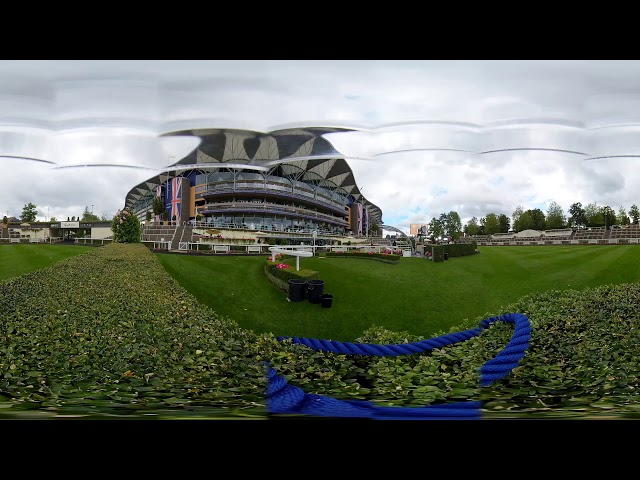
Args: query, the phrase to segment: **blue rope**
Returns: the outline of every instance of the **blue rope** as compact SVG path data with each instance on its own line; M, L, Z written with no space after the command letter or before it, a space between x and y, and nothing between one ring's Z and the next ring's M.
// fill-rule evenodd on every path
M269 412L276 414L299 414L328 417L338 417L399 420L404 419L481 419L481 402L472 401L420 407L392 407L378 406L369 401L341 400L325 396L305 393L301 388L289 385L284 377L278 375L273 367L268 367L267 373L268 383L266 394ZM395 356L419 353L470 339L498 320L515 325L514 332L506 347L493 358L485 363L480 370L480 386L486 386L508 375L511 370L516 367L525 354L531 335L531 328L527 316L517 313L512 313L482 320L477 328L417 342L405 344L385 345L353 343L293 337L276 337L280 341L289 339L296 343L305 345L312 349L342 354L355 354L375 356Z

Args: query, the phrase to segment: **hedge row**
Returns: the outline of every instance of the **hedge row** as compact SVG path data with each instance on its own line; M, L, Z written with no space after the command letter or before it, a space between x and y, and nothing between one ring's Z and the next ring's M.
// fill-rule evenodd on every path
M477 244L474 240L473 242L461 244L462 243L447 244L431 245L429 244L425 245L425 252L432 252L433 257L433 261L438 262L444 261L444 256L446 252L449 257L469 256L478 253Z
M326 257L349 258L356 258L373 260L380 261L386 263L395 264L400 263L401 255L393 254L382 253L368 252L335 252L326 252Z

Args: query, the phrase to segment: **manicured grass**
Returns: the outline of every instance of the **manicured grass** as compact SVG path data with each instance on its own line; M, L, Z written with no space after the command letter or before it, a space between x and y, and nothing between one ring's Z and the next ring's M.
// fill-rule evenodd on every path
M78 245L54 244L6 244L0 246L0 281L27 273L46 267L66 258L83 253L95 247Z
M267 281L262 272L265 257L157 255L164 268L190 293L221 315L230 317L243 327L259 333L347 341L354 341L368 328L376 326L399 332L403 331L426 337L445 331L467 320L474 321L496 314L500 309L531 293L552 290L582 289L599 285L640 282L640 246L632 245L613 246L483 247L480 254L468 257L453 257L446 261L435 263L423 258L403 258L397 266L371 260L348 258L319 258L301 259L301 267L319 271L324 284L324 292L334 295L332 307L326 308L307 302L288 302L286 294Z

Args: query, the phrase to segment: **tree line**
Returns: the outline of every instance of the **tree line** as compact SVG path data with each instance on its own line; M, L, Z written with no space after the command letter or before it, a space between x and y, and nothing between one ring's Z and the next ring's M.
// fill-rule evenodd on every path
M28 223L36 222L38 213L37 206L30 201L29 203L25 204L20 216L20 221ZM97 222L105 221L109 221L105 213L100 217L92 213L86 205L82 216L67 218L67 221ZM7 225L9 218L5 215L3 218L3 223ZM51 217L48 221L54 222L58 221L55 217Z
M439 217L433 217L429 223L427 236L433 241L438 239L447 237L455 240L461 237L463 233L467 235L487 235L498 233L518 232L530 229L535 230L547 230L567 228L578 229L593 227L603 227L607 228L613 225L621 225L638 224L640 219L640 210L636 204L632 205L628 211L621 205L617 212L610 206L599 206L595 203L590 203L583 207L581 202L573 203L566 214L560 205L553 200L549 205L546 213L538 208L525 210L519 204L510 217L504 214L489 213L480 219L474 216L463 227L459 215L455 210L448 213L441 213Z
M566 214L560 205L553 200L549 205L546 214L539 208L524 210L522 206L517 206L510 218L503 214L490 213L479 219L472 217L464 227L464 233L468 235L488 235L496 233L507 233L511 231L518 232L529 229L536 230L547 230L567 228L578 229L593 227L603 227L607 228L613 225L621 225L638 224L640 219L640 211L637 205L633 204L628 211L621 205L617 212L610 206L599 206L594 202L590 203L583 207L581 202L573 203Z

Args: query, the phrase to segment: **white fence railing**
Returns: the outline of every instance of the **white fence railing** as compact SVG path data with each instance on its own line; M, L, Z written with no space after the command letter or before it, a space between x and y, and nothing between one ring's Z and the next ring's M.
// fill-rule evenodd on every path
M80 244L101 245L108 244L112 242L112 239L96 238L76 238L74 241L75 244Z

